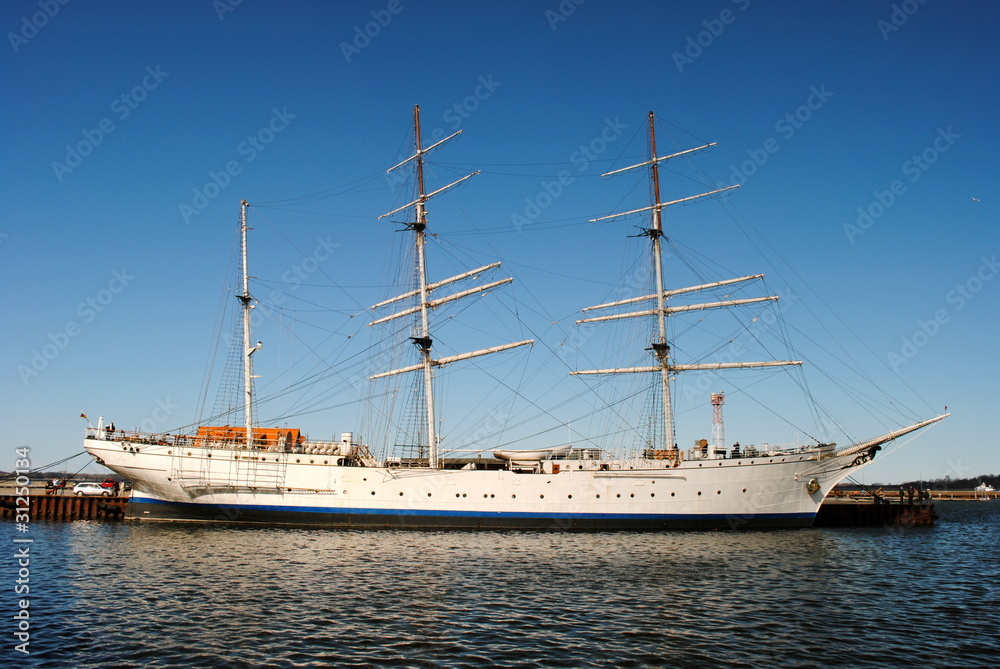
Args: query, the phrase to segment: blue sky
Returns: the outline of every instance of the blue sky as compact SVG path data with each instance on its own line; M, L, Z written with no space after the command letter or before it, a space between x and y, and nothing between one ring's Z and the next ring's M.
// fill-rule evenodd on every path
M867 481L974 475L998 470L995 430L988 427L997 399L998 267L996 130L999 5L991 2L597 2L239 2L119 3L16 1L3 4L3 200L10 207L0 227L4 303L2 409L11 447L28 445L37 467L81 451L81 412L165 431L195 421L241 198L251 201L254 295L281 295L260 329L268 345L257 356L261 392L275 392L286 379L302 380L319 355L358 388L365 371L352 364L369 344L362 309L387 295L401 235L375 217L405 202L407 191L381 171L407 156L412 107L420 103L427 138L463 129L464 135L433 155L428 178L437 186L476 168L484 172L431 205L431 227L441 238L434 278L501 256L516 281L506 298L526 302L524 328L484 320L510 311L466 308L475 328L453 335L456 348L497 344L493 337L541 338L530 353L507 353L478 367L547 409L544 418L522 428L517 448L597 435L604 424L586 418L587 383L565 372L603 359L616 344L611 334L572 338L579 308L619 296L641 243L630 238L641 219L589 226L588 219L646 203L641 175L602 180L599 173L644 158L646 113L656 111L660 152L715 141L717 148L664 170L664 199L682 198L722 183L742 183L728 198L670 211L664 225L687 259L712 257L718 278L764 272L770 289L779 291L792 345L806 360L809 391L857 438L948 409L953 417L863 473ZM738 374L677 383L680 443L710 435L708 392L727 391L727 441L786 443L809 431L808 407L777 386L788 375ZM464 391L480 382L459 369L443 377L445 419L472 435L484 425L513 424L536 408ZM328 409L287 420L320 437L369 425L353 392L315 386L318 404L297 395L261 409L264 420L309 406ZM678 287L697 277L669 257L668 282ZM781 421L743 396L750 387L790 422ZM706 330L724 335L732 326L705 319ZM872 412L863 405L890 399L893 409ZM710 350L707 344L691 343L678 354ZM445 442L467 439L446 426Z

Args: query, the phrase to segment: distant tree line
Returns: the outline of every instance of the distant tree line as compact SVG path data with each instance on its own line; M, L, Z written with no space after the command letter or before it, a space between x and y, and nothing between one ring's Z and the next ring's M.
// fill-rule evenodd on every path
M953 478L949 476L932 480L920 481L910 481L900 484L905 487L914 486L919 487L930 488L934 490L970 490L984 483L1000 490L1000 475L996 474L989 475L984 474L978 476L966 478Z

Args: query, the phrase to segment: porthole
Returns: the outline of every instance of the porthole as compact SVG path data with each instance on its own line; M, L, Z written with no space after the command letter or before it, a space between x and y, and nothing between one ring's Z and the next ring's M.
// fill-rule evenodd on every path
M489 495L485 494L483 495L484 499L488 498L488 496Z
M540 497L540 499L543 499L544 498L544 494L541 494Z
M655 497L655 493L651 493L650 496L651 498Z
M516 498L516 494L513 494L511 495L512 499Z
M745 488L741 490L743 491L741 492L746 493L747 491L747 489Z
M464 498L467 496L464 492L462 495L463 499Z
M372 495L374 496L376 494L375 491L372 491L371 494Z
M300 463L300 459L296 459L295 461L296 463Z
M206 456L207 458L211 458L212 456L211 452L210 454L209 452Z
M700 491L698 491L697 495L700 496L702 495L702 492Z
M403 496L404 494L403 492L399 492L399 496Z
M167 452L168 455L172 454L172 452L173 451L169 450ZM123 445L123 449L125 448Z
M490 494L489 496L491 499L495 497L495 495L494 494Z
M572 494L568 495L568 499L572 499L572 495L570 495Z
M671 497L674 497L676 493L675 492L671 492Z
M621 494L616 494L616 497L619 498L621 497Z
M329 461L325 460L324 459L323 464L328 464L328 462Z
M721 490L717 490L717 494L721 494Z
M600 499L598 498L600 498L600 494L596 494L596 498Z
M699 463L699 467L701 467L704 465L701 463Z
M635 494L634 493L630 493L630 498L634 498L635 496Z
M456 493L456 498L459 498L460 496L460 494Z
M428 492L427 495L429 497L433 496L432 495L432 493Z
M720 461L718 464L718 466L722 466L723 463Z
M313 464L314 462L314 460L310 459L310 464Z

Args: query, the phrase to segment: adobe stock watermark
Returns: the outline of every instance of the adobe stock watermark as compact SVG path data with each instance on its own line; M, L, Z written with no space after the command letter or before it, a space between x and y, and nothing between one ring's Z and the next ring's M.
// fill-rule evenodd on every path
M287 111L287 106L280 109L272 108L272 115L267 124L238 144L235 150L242 160L234 159L227 161L223 168L217 172L210 170L208 174L209 179L202 187L192 189L192 197L190 203L185 202L179 203L179 212L185 224L190 224L191 218L201 213L231 182L233 177L239 175L245 166L253 162L296 116Z
M361 25L355 25L353 32L353 37L350 43L343 41L338 45L347 63L350 64L353 58L358 55L371 44L374 39L381 35L384 29L388 27L394 17L401 13L405 8L400 0L389 0L384 9L370 11L372 19Z
M17 578L13 582L13 593L22 598L16 600L17 612L12 616L14 629L13 636L19 643L12 646L16 651L26 655L30 653L29 647L31 634L31 600L25 595L30 595L31 579L31 556L30 545L34 540L28 536L30 529L30 491L31 481L30 477L32 466L29 447L24 446L15 449L14 474L14 511L15 529L23 535L12 539L14 564Z
M929 320L918 320L917 327L912 334L902 337L900 350L887 353L887 359L895 372L915 357L941 330L943 326L950 322L953 313L961 312L967 305L997 274L999 269L996 253L990 257L982 256L980 265L974 273L946 293L945 299L949 305L953 305L950 311L944 308L937 309Z
M903 25L928 1L926 0L904 0L903 2L891 5L891 12L888 20L883 19L879 19L876 24L882 36L884 41L888 41L891 34L900 30Z
M785 114L774 123L774 130L786 141L791 139L813 116L835 94L827 89L822 83L818 88L814 85L810 87L810 93L805 102L792 111ZM769 159L781 149L781 145L775 137L768 137L759 148L746 150L748 159L738 164L731 165L730 182L718 182L716 187L721 188L731 185L743 185L767 163Z
M748 351L741 340L752 335L755 341L760 335L752 333L760 328L774 326L780 315L786 313L800 298L790 290L775 290L773 294L781 298L774 303L774 307L766 310L723 348L707 359L708 362L719 363L739 362ZM683 396L686 406L694 406L700 404L704 404L706 395L712 387L718 383L717 378L712 375L704 374L697 374L693 383L689 381L683 385Z
M551 30L554 31L574 13L579 6L583 4L586 0L561 0L558 4L555 10L549 9L545 11L544 16L548 23Z
M55 360L83 330L83 326L92 323L136 277L131 275L124 267L120 270L112 270L111 278L104 287L95 294L80 302L74 311L80 319L67 321L63 327L57 331L48 333L48 342L40 347L32 349L28 364L18 364L17 371L22 382L26 386Z
M450 132L454 132L460 129L466 120L481 107L482 103L489 99L502 83L494 79L494 75L491 73L485 76L478 76L471 94L447 108L442 115L442 121L448 128L438 127L428 134L429 139L425 142L428 146L441 140ZM393 192L408 179L405 170L395 170L385 173L385 178L388 185Z
M873 226L901 196L907 192L907 185L902 179L894 179L885 190L873 190L873 200L867 205L856 208L858 215L854 223L844 223L843 228L848 240L851 244ZM902 174L909 177L908 182L915 183L938 161L943 153L947 152L961 136L953 131L950 125L947 129L938 128L936 137L923 151L912 156L901 165Z
M251 327L256 328L275 313L275 309L280 307L315 273L321 271L321 265L331 258L334 252L340 248L341 244L332 240L331 234L324 237L316 236L316 244L311 252L281 274L281 283L285 286L284 290L277 288L270 289L266 300L258 301L257 306L251 313ZM223 333L222 338L224 346L228 348L234 335L230 333Z
M82 164L84 159L112 133L117 129L113 118L105 117L98 122L95 128L82 130L83 139L72 145L66 145L63 162L53 161L51 165L56 178L61 183L66 175L71 173ZM129 117L139 104L146 100L150 92L156 89L170 73L162 71L160 65L145 67L146 73L138 84L128 91L115 98L110 104L110 110L118 121L123 121Z
M737 15L731 8L725 8L720 13L718 18L702 20L702 24L705 29L692 36L687 36L687 43L683 53L676 51L672 52L672 58L679 73L683 73L685 67L694 63L704 52L708 48L721 36L727 27L735 22ZM750 4L750 0L730 0L741 12L746 10Z
M68 4L71 0L39 0L38 6L42 10L22 17L20 29L17 33L10 31L7 35L10 44L15 54L32 39L59 13L62 7Z
M213 0L212 7L215 11L220 22L224 21L227 13L232 13L244 0Z
M575 182L576 178L570 170L564 168L551 180L543 180L538 194L524 198L525 206L522 212L511 213L511 222L520 234L523 227L537 220L567 188ZM629 126L616 117L612 120L609 116L605 118L604 126L596 136L586 144L582 144L570 156L570 161L578 173L582 173L607 150L608 146L620 137Z

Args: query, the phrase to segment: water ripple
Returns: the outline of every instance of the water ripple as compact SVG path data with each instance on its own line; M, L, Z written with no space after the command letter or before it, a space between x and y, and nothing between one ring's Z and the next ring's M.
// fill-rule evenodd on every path
M682 667L987 666L998 656L1000 506L956 502L939 504L942 519L935 528L584 534L337 531L73 522L33 524L31 667ZM1 598L6 611L15 607L9 590Z

